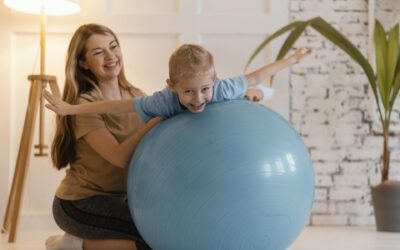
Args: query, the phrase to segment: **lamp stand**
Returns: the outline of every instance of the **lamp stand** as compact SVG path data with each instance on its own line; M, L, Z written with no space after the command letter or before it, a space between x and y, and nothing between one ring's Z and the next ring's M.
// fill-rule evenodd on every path
M31 83L28 104L25 117L24 125L22 133L14 172L12 184L9 196L2 229L2 233L9 233L8 242L14 242L15 240L17 226L23 191L29 163L32 145L36 117L38 108L40 109L39 132L39 144L34 147L40 151L34 154L36 156L48 156L44 151L47 147L44 143L44 98L42 95L42 90L46 88L48 83L53 94L60 96L60 93L55 76L45 75L45 16L44 9L42 9L41 17L40 36L41 60L40 75L29 75L28 79Z
M36 117L38 108L40 108L40 112L44 113L44 102L42 94L42 90L49 84L51 91L58 96L60 94L55 76L41 75L31 75L27 77L31 81L31 85L28 104L26 112L23 130L21 137L19 149L11 188L2 229L2 233L6 233L9 232L8 242L14 242L15 240L16 231L24 186L25 180L27 173L32 145ZM34 155L37 156L47 156L43 151L43 149L48 147L43 144L43 133L41 133L39 140L39 144L34 146L40 151ZM43 125L38 132L43 131ZM41 115L41 120L43 120L43 115Z

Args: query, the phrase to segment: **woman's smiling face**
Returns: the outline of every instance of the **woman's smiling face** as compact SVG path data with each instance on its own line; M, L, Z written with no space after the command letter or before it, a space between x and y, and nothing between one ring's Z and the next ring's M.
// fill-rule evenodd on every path
M86 44L86 48L85 59L79 61L80 66L85 69L91 71L96 77L99 82L111 80L117 78L122 68L123 64L122 54L119 45L117 41L113 36L109 34L103 35L98 34L94 34L89 37Z

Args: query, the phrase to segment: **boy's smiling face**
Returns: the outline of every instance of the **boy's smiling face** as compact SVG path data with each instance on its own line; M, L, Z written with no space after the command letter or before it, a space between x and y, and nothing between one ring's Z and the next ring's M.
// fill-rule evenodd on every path
M204 74L196 76L188 76L180 78L177 83L172 83L168 78L167 82L169 87L172 91L177 93L180 103L185 107L192 113L199 113L203 111L207 103L212 99L214 82L215 79L213 74Z

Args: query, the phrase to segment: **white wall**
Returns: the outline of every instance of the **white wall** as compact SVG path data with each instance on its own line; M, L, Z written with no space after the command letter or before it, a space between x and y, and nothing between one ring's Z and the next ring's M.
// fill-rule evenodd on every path
M102 23L113 29L119 37L122 45L127 76L133 83L149 93L164 86L164 82L167 77L167 62L170 53L181 43L200 43L214 53L218 75L222 77L241 74L251 53L267 34L288 22L288 0L218 0L119 0L111 1L88 0L82 2L82 12L72 16L47 18L47 73L57 76L59 85L62 90L64 78L63 74L66 49L73 32L79 25L90 22ZM17 153L27 102L29 83L26 78L29 74L38 73L38 43L39 17L13 12L0 3L0 73L2 77L0 87L0 166L0 218L3 218ZM64 174L51 167L50 158L31 158L23 202L21 226L30 228L43 227L55 227L51 215L51 204L55 189ZM277 97L269 104L287 118L289 113L288 84L287 71L280 74L276 82ZM50 145L54 126L54 115L46 111L46 142ZM274 54L277 43L264 56L260 56L251 68L267 61ZM37 134L33 142L37 144Z

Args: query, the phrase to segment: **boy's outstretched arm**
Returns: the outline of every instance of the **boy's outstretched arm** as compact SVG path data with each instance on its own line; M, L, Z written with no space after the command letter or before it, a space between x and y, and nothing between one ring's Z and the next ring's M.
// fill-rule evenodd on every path
M63 101L58 97L46 90L42 91L44 97L48 102L45 106L49 109L62 116L66 115L83 114L87 114L104 113L115 114L131 112L135 112L136 110L134 104L133 99L116 100L102 101L73 105L67 103Z
M245 75L246 78L248 82L249 86L253 86L265 80L269 77L275 74L281 70L293 64L299 63L302 59L311 53L311 49L304 48L300 48L302 49L299 49L293 54L286 58L282 59L270 64L264 66L250 73Z

